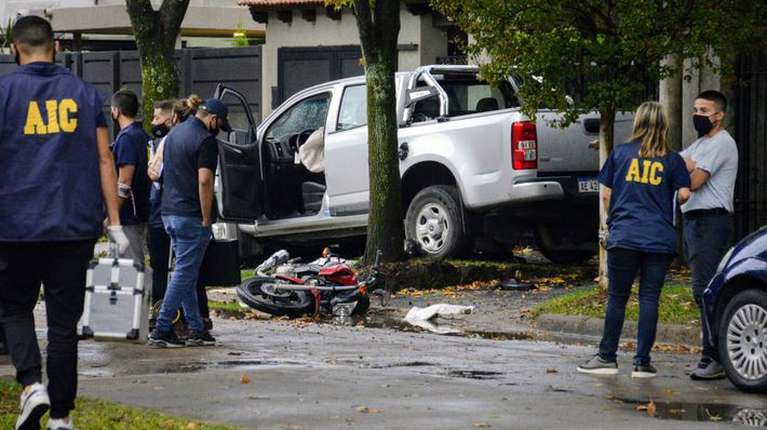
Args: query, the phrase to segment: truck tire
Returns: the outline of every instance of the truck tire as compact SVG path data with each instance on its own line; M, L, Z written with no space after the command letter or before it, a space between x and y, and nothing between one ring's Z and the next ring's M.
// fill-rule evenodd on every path
M536 229L536 242L541 253L550 261L557 264L581 264L585 263L595 256L598 250L598 244L596 241L597 234L596 230L584 229L571 226L557 225L547 224L539 224Z
M718 350L721 362L730 381L740 390L753 393L767 393L767 370L764 366L764 361L767 356L767 327L765 327L765 317L767 317L767 292L757 288L741 291L730 300L725 309L718 328Z
M464 251L466 239L463 227L462 211L457 188L453 186L438 185L427 187L415 195L408 208L405 221L406 240L415 242L422 253L431 258L440 259L459 255Z

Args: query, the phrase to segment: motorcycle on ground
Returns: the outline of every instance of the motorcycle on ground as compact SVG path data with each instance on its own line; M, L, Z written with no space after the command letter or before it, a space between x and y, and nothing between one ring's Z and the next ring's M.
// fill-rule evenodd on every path
M380 252L377 253L375 263L365 277L358 279L347 263L327 250L323 253L323 258L306 265L299 265L297 259L291 260L287 251L281 250L274 254L256 269L257 276L243 282L237 289L238 296L243 303L252 308L276 316L287 316L292 318L308 315L330 315L341 317L364 315L370 307L370 295L381 296L382 303L388 300L388 294L385 289L376 287L383 286L384 280L380 268Z

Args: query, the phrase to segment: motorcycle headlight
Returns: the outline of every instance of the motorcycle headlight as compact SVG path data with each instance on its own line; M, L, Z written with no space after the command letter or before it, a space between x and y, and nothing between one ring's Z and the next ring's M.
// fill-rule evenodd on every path
M722 272L729 261L734 250L734 247L731 247L724 256L720 262L718 267L716 273L720 273Z

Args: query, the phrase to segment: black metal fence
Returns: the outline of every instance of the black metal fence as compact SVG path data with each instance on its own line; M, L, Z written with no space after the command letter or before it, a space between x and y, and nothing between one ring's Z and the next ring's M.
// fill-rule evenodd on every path
M243 93L248 101L254 117L258 122L261 115L261 47L240 47L238 48L194 48L177 50L175 55L180 73L180 96L197 94L203 98L210 97L219 81ZM114 51L110 52L65 52L57 55L56 62L84 80L94 85L105 98L105 110L109 107L109 96L120 88L127 87L141 96L141 77L138 53L134 51ZM17 67L12 57L5 55L0 57L0 75L7 74ZM236 122L244 113L241 105L230 105L230 114Z
M735 227L736 237L740 238L767 224L767 53L739 56L736 63L736 84L734 105L735 127L735 139L739 149L739 171L736 185L735 206Z

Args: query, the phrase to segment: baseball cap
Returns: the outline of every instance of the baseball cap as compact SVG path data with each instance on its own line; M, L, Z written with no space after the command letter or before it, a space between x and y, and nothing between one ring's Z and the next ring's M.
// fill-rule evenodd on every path
M221 120L222 124L221 129L226 132L231 132L232 129L228 121L228 109L225 104L218 99L212 98L207 100L197 108L200 110L205 111L217 116Z

